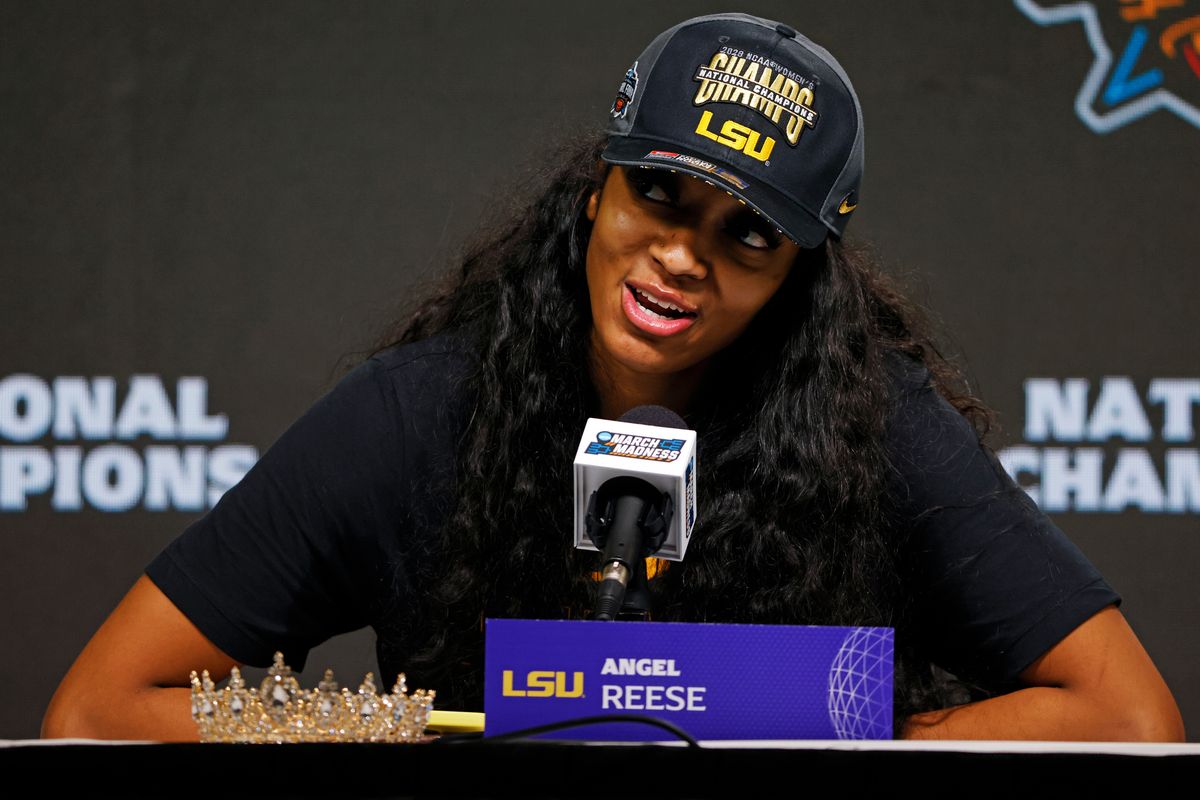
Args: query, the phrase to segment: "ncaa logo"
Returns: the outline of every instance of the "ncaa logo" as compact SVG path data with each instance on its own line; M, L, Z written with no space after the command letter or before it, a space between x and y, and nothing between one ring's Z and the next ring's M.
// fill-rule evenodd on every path
M1095 58L1075 100L1075 112L1094 133L1108 133L1159 109L1170 111L1200 129L1200 3L1195 0L1106 0L1060 3L1014 0L1015 7L1039 26L1079 22Z

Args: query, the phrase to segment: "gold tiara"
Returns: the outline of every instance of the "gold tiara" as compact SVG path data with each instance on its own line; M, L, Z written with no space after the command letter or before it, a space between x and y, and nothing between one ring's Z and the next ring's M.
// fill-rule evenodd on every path
M418 689L409 696L404 673L400 674L391 694L377 694L373 674L368 672L357 692L339 688L331 670L326 670L316 690L303 690L280 652L275 652L273 665L257 690L248 689L237 667L232 669L228 686L218 691L207 670L191 674L191 710L204 742L276 743L293 742L412 742L421 740L433 708L435 692Z

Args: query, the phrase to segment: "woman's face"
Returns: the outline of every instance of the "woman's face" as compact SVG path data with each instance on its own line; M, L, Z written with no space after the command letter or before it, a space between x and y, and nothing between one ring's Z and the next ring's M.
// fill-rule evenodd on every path
M668 374L696 367L737 339L784 281L800 247L779 234L771 224L729 194L689 175L638 167L612 167L600 191L592 195L585 210L593 225L587 251L586 267L593 322L593 347L597 357L610 364L615 362L634 372Z

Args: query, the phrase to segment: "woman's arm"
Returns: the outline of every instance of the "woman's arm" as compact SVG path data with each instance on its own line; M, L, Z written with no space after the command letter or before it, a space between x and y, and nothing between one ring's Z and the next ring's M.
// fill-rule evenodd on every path
M452 472L452 457L439 460L457 441L455 434L437 432L438 446L407 442L405 419L411 415L417 428L450 413L448 385L467 367L458 345L447 337L436 337L386 357L370 358L342 379L290 427L204 517L191 524L146 568L150 577L141 577L83 650L58 689L43 720L43 736L175 740L197 739L198 732L190 717L189 672L207 669L218 682L239 662L270 664L271 654L279 649L297 665L316 643L369 623L368 609L378 600L392 601L393 584L408 586L401 565L408 551L398 535L411 522L407 488ZM412 397L396 393L412 387Z
M237 663L212 644L144 574L93 636L61 682L48 707L42 725L43 738L144 739L166 741L196 741L199 733L190 713L190 671L208 669L215 682L224 678Z
M945 710L914 715L904 727L901 737L915 739L1000 739L1130 741L1184 741L1184 726L1173 696L1122 614L1112 605L1095 614L1026 668L1019 677L1029 687L1003 696Z

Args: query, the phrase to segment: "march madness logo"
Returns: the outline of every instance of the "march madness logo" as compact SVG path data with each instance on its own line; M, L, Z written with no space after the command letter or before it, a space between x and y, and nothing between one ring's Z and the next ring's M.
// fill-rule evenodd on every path
M1017 8L1031 20L1041 26L1080 22L1095 58L1075 101L1075 110L1084 123L1096 133L1107 133L1160 109L1169 111L1200 128L1200 3L1195 0L1099 0L1095 2L1041 3L1030 0L1013 0Z
M596 434L596 440L589 443L586 453L590 455L609 455L663 462L670 462L678 460L686 440L682 439L663 439L655 437L641 436L605 431Z

